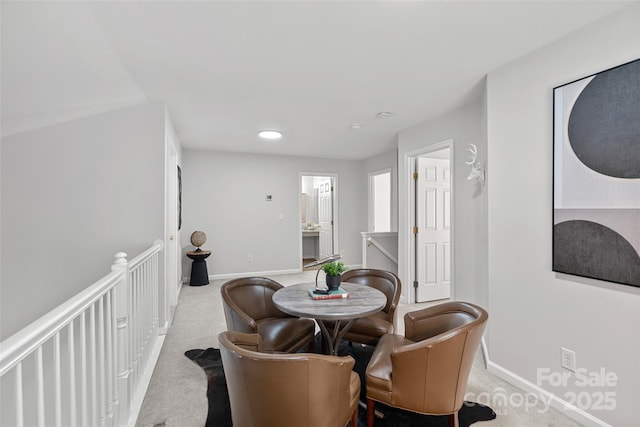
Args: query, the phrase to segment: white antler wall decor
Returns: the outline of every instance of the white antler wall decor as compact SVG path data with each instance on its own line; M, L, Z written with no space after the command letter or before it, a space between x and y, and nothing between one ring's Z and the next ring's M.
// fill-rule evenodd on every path
M476 161L478 153L477 152L477 148L475 144L469 144L469 152L471 153L470 160L464 163L471 166L471 171L466 180L477 180L480 184L484 184L485 180L485 172L481 162Z

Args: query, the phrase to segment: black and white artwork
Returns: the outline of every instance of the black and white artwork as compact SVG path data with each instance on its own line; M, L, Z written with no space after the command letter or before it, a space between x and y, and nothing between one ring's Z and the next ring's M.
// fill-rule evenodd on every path
M553 136L554 143L553 212L553 271L640 287L640 59L633 61L555 88L553 94L554 117Z

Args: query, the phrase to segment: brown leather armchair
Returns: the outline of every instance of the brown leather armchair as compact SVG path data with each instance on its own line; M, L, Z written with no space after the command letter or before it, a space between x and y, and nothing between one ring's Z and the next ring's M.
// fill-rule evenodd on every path
M396 275L388 271L373 269L355 269L347 271L341 275L341 281L359 284L372 287L377 289L384 293L387 298L387 304L382 310L369 316L358 319L355 321L343 337L344 340L357 342L363 344L376 345L378 341L383 335L394 332L394 327L393 323L401 292L401 281Z
M475 353L480 343L488 318L487 311L473 304L462 302L449 302L405 314L405 336L390 334L382 336L366 369L367 426L372 427L375 401L391 406L423 414L436 415L449 415L449 426L458 426L458 412L462 406L468 379Z
M272 295L283 286L275 281L267 278L257 277L251 277L231 280L222 285L221 291L226 322L228 330L247 333L258 333L262 338L264 352L296 352L308 344L313 348L315 329L315 322L310 319L304 319L291 316L277 309L272 301Z
M285 354L275 354L259 353L263 342L258 334L248 334L226 331L219 335L220 349L229 395L233 425L237 427L307 426L322 427L344 427L349 420L351 426L357 427L357 414L360 389L360 377L352 370L355 362L351 356L340 357L307 353Z

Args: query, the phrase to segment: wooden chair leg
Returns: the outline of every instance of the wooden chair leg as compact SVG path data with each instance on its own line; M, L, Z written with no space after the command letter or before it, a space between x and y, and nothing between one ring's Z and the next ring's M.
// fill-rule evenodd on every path
M375 401L371 399L367 399L367 427L373 427L374 421L374 417Z
M449 415L448 418L448 426L451 427L459 427L458 412L456 412L454 413Z
M350 427L358 427L358 405L356 405L353 413L351 419L350 423Z

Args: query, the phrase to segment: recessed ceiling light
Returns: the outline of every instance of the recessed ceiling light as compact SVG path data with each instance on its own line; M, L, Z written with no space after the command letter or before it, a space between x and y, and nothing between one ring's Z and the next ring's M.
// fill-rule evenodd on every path
M391 112L380 112L376 114L376 118L379 119L385 119L393 116L393 113Z
M279 139L283 136L282 132L275 130L263 130L258 133L258 134L261 138L268 139L272 140Z
M351 124L351 129L353 130L357 130L361 129L362 125L359 123L355 123Z

